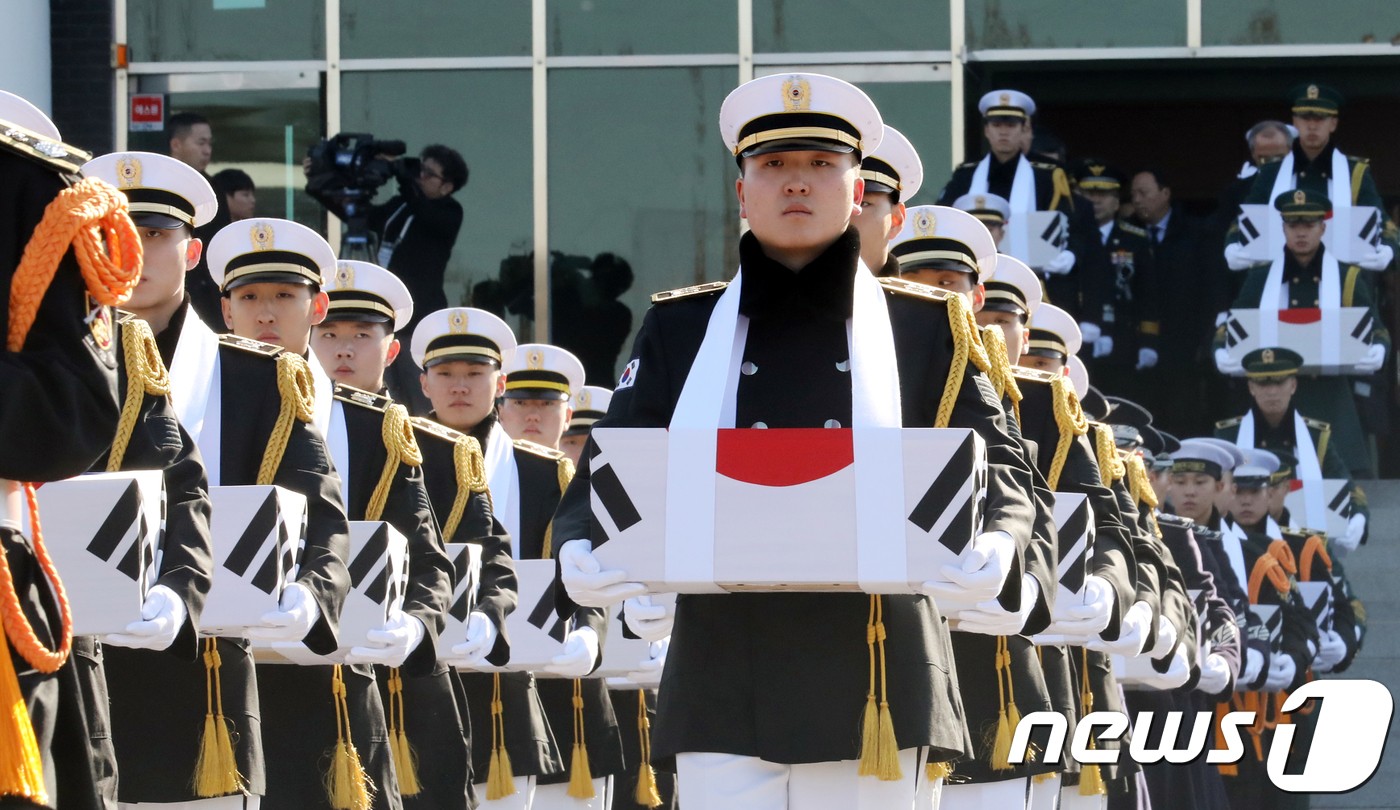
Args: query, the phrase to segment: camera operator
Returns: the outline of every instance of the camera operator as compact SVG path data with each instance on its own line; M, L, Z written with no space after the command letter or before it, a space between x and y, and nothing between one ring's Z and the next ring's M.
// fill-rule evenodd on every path
M370 259L390 270L403 281L411 293L416 313L429 313L448 306L443 286L445 270L463 220L463 208L451 195L466 185L470 172L460 152L436 143L423 148L420 159L396 159L392 162L399 191L386 202L371 206L367 214L367 228L379 237L379 249ZM343 197L325 192L313 183L306 190L338 218L349 219ZM417 315L401 333L401 338L416 327Z

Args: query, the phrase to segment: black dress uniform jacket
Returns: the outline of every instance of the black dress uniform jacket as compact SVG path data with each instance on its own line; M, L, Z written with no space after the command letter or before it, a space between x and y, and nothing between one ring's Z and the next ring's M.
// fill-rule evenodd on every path
M1147 231L1138 226L1119 220L1114 222L1104 243L1106 276L1099 285L1098 307L1085 310L1084 318L1100 326L1103 334L1114 339L1113 351L1104 358L1086 358L1092 378L1101 389L1137 400L1146 381L1135 372L1140 348L1159 349L1158 340L1160 332L1156 273Z
M861 713L869 683L866 637L869 598L861 593L681 595L660 694L653 754L663 756L684 752L723 752L788 763L852 760L859 754ZM744 282L739 311L751 319L743 358L757 367L756 374L741 376L737 396L737 426L812 427L832 419L849 426L852 406L845 321L850 317L859 243L853 228L797 274L767 258L752 234L740 240ZM970 750L944 621L930 597L890 596L885 598L889 690L899 748L931 746L933 761L955 759ZM651 308L634 344L635 384L616 392L601 427L652 427L668 425L718 297L699 294ZM893 327L905 426L932 426L949 373L954 341L945 304L938 294L888 290L885 297ZM987 443L989 474L985 531L1004 530L1023 548L1035 517L1029 494L1021 488L1028 462L1006 431L1005 419L990 382L969 363L965 368L950 426L975 428ZM555 518L555 537L604 539L591 526L587 462L592 444ZM1019 555L1008 580L1019 584L1025 561ZM561 590L561 613L571 613L572 604Z
M0 392L0 478L34 482L57 481L85 472L110 445L118 419L115 355L84 322L90 311L77 262L69 250L62 259L38 309L36 318L20 351L0 350ZM85 810L102 807L110 794L110 773L102 772L107 764L90 759L91 740L106 733L107 717L89 711L94 698L75 675L79 666L92 667L98 652L90 643L76 641L69 663L50 676L37 673L16 653L10 652L33 724L51 806ZM48 205L76 176L79 159L43 160L27 157L6 138L0 136L0 334L8 334L11 283L26 245ZM55 650L61 622L57 606L35 560L31 542L16 527L0 523L0 538L21 607L42 644Z

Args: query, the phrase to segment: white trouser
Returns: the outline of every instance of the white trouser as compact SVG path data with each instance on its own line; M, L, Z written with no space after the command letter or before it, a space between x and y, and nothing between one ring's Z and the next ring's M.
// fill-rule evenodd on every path
M261 796L248 796L234 795L181 802L165 803L134 803L118 802L118 810L259 810Z
M772 763L753 757L713 753L684 753L676 756L679 804L687 810L871 810L914 810L920 786L924 782L922 749L909 749L898 752L903 779L896 781L883 781L871 776L859 777L857 761L789 765Z
M22 487L18 482L0 478L0 525L16 530L22 530L27 512Z
M1026 797L1028 778L1019 778L993 782L970 784L953 784L945 786L943 790L942 810L1023 810L1026 805Z
M1031 786L1031 799L1028 805L1029 810L1059 810L1060 806L1061 776L1058 772L1041 776L1039 781L1032 779Z
M513 781L515 792L511 795L502 799L487 801L487 786L485 782L474 783L474 788L481 808L485 810L531 810L536 790L536 778L532 776L517 776Z
M611 804L612 776L592 779L595 795L593 799L578 799L568 795L568 784L541 785L536 788L532 810L609 810Z
M1078 785L1072 786L1062 786L1061 791L1060 806L1061 810L1107 810L1107 797L1103 795L1093 795L1085 796L1080 794Z

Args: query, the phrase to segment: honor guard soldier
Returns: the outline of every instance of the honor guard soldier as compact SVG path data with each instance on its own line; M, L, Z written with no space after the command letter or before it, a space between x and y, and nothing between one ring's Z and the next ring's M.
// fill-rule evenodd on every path
M992 600L1007 590L1019 596L1034 510L1024 488L1030 472L987 378L967 357L980 347L963 298L895 279L878 280L861 269L859 236L850 223L863 198L860 159L878 152L883 130L879 112L860 89L818 74L781 74L753 80L732 92L721 107L721 133L741 172L736 194L751 229L740 242L740 271L734 281L655 295L605 418L595 427L751 428L949 426L976 429L988 445L989 473L986 520L957 573L958 595L969 604ZM878 596L850 593L740 593L678 596L673 641L662 677L652 755L676 758L682 806L910 808L930 777L922 763L949 763L971 751L942 615L930 594L949 583L926 583L923 594ZM565 593L560 615L572 615L577 605L605 607L644 593L623 571L602 570L592 545L604 542L591 521L589 473L591 446L554 520ZM873 683L868 657L877 645L883 651L884 683ZM884 634L870 622L874 610L882 611ZM740 345L735 345L740 315L748 327ZM886 703L877 714L875 689ZM725 389L737 391L725 406Z
M572 416L560 442L560 447L576 468L594 424L605 415L612 398L612 390L596 386L585 385L573 395L572 406Z
M1252 404L1249 413L1216 423L1215 436L1243 447L1286 452L1297 461L1293 477L1304 482L1304 486L1326 479L1351 479L1351 473L1337 451L1329 423L1300 414L1295 403L1299 382L1298 373L1303 361L1302 356L1288 348L1257 348L1242 359ZM1344 555L1366 540L1369 512L1365 491L1353 484L1351 491L1352 512L1346 534L1332 539ZM1280 521L1280 525L1304 525L1309 522L1320 524L1324 516L1304 515L1295 522Z
M78 176L87 154L62 142L57 128L40 110L18 96L0 91L0 246L0 313L6 341L0 360L0 441L7 450L0 459L0 540L4 553L4 636L8 645L0 657L0 690L11 709L0 724L0 743L8 753L0 783L0 803L27 807L104 808L115 799L111 754L91 744L107 724L108 705L93 689L102 683L101 660L91 639L73 639L61 579L47 558L34 486L81 474L109 448L119 420L113 306L125 300L139 281L141 249L123 198L107 182Z
M365 261L339 261L327 288L329 303L325 320L312 328L311 350L336 386L330 445L333 463L341 473L351 518L386 521L408 538L408 585L402 609L383 628L370 632L368 645L352 649L346 664L372 665L387 716L398 789L405 807L431 808L461 806L471 796L466 724L458 709L456 679L437 659L437 641L452 594L454 571L445 551L423 479L422 458L406 409L387 395L385 373L401 350L395 334L409 323L414 306L404 283L386 269ZM297 667L298 674L324 668Z
M534 519L544 507L533 501L524 507L522 481L553 481L559 492L560 462L514 444L501 427L496 404L505 387L503 360L514 355L517 344L511 328L495 315L480 309L450 308L426 315L415 330L411 348L413 360L423 371L420 378L423 391L434 407L429 417L415 420L420 433L450 431L453 442L423 440L429 495L451 543L470 539L460 527L451 532L451 516L461 492L459 477L453 454L470 439L483 451L489 495L492 540L483 550L482 588L477 611L469 617L468 640L453 651L479 664L505 665L509 658L509 640L504 631L505 616L516 608L516 581L512 559L522 559L519 542L525 517L538 553L548 521ZM474 788L484 807L529 809L538 779L563 772L565 767L542 705L535 675L529 672L460 673L473 730L502 728L501 734L472 746ZM473 512L462 516L461 524L480 520ZM541 497L536 487L531 489L530 498Z
M1005 228L1011 216L1010 205L1006 199L995 194L988 193L984 194L965 194L954 201L952 207L970 213L987 227L998 247L1002 244L1005 234Z
M1103 389L1134 396L1141 383L1139 372L1155 366L1158 360L1158 336L1160 332L1155 291L1157 282L1152 261L1152 252L1146 230L1119 218L1125 176L1115 168L1097 160L1087 160L1080 163L1075 173L1079 193L1090 202L1101 242L1107 254L1107 277L1086 286L1083 318L1080 327L1092 349L1091 370L1094 378Z
M860 235L862 261L870 271L881 277L898 277L898 267L888 252L888 244L901 230L905 222L907 204L921 188L923 179L923 166L914 147L902 133L885 124L878 152L863 157L861 163L861 177L865 182L865 194L862 200L860 215L852 220Z
M601 644L607 630L607 614L605 610L587 609L575 613L563 653L549 670L558 677L540 679L539 694L557 743L564 744L566 729L574 729L570 743L575 753L564 772L538 779L533 806L536 810L557 810L608 807L614 777L624 773L621 734L603 678L584 678L600 664ZM518 446L536 454L553 453L556 463L554 479L526 476L527 468L519 466L522 522L528 513L547 524L574 468L557 447L570 418L573 393L583 388L584 367L572 353L549 344L520 344L503 369L507 377L500 409L500 425ZM535 545L536 534L521 536L521 559L551 559L553 538L547 527ZM587 774L574 774L581 766L579 751L586 758ZM581 699L581 724L575 719Z
M1341 203L1345 201L1354 206L1370 206L1378 209L1383 220L1382 242L1373 254L1362 259L1358 266L1371 271L1385 271L1392 265L1396 248L1400 246L1400 231L1388 215L1386 206L1378 190L1367 158L1345 155L1334 144L1332 137L1338 127L1342 95L1332 87L1315 83L1296 85L1290 92L1293 123L1298 132L1291 150L1280 160L1262 165L1242 203L1247 204L1267 204L1286 192L1301 190ZM1238 228L1233 228L1227 238L1226 258L1232 270L1248 269L1253 264L1242 256Z
M1356 368L1364 374L1380 370L1392 351L1389 333L1377 316L1375 298L1369 285L1358 282L1362 272L1358 266L1340 264L1321 242L1333 207L1329 198L1301 189L1280 194L1274 201L1274 207L1282 213L1287 244L1283 255L1270 266L1260 266L1250 271L1234 306L1241 308L1264 308L1271 304L1280 309L1340 307L1368 307L1374 325L1367 354ZM1334 375L1299 378L1297 397L1298 408L1332 425L1337 450L1355 477L1373 478L1375 467L1357 408L1351 377ZM1216 332L1216 363L1225 374L1239 371L1223 349L1224 337L1223 327Z

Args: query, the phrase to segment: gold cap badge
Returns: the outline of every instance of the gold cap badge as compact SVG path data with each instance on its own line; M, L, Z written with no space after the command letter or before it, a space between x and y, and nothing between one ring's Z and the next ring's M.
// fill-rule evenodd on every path
M1315 100L1319 98L1319 89L1317 85L1308 85L1306 92L1306 97L1311 100Z
M273 249L275 240L275 232L271 225L264 223L259 223L252 226L250 230L250 238L253 250L258 251L267 251Z
M783 99L785 111L805 111L810 109L811 100L810 95L811 90L809 81L795 76L785 81L782 86Z
M980 195L975 197L974 202L975 208L982 209L986 207L986 197Z
M1011 100L1009 93L1001 93L999 97L999 104L1002 106L1010 106Z
M125 189L140 186L142 174L141 160L133 157L120 159L117 165L117 172L120 188Z
M538 350L531 350L527 355L527 368L530 370L539 370L543 368L544 364L544 356L542 351Z
M1275 353L1273 349L1264 349L1261 354L1261 360L1265 363L1271 363L1275 362Z
M448 324L449 334L458 335L468 333L468 316L465 310L452 310L448 316Z
M588 409L591 405L591 391L583 390L578 393L576 398L580 409Z
M914 233L916 237L931 237L935 235L937 223L936 217L932 213L925 211L917 213L913 225Z
M1306 204L1307 200L1307 196L1305 190L1296 190L1293 196L1293 203L1299 205Z
M353 266L343 262L338 264L334 280L337 289L353 289L355 272Z

